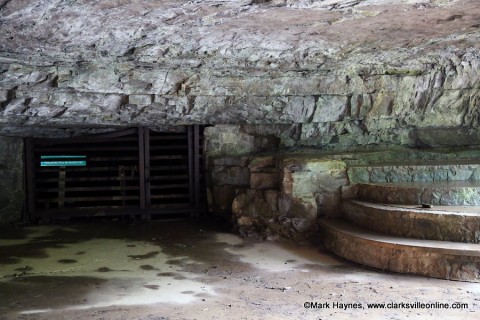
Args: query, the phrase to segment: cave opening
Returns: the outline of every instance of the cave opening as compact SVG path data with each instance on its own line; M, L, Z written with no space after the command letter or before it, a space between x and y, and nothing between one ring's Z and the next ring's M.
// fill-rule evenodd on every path
M78 217L94 217L121 216L145 220L160 218L198 217L205 215L205 181L203 157L203 126L183 126L169 132L159 132L142 127L126 129L115 132L61 139L29 138L25 140L27 207L26 219L34 222L39 221L50 222L59 219Z

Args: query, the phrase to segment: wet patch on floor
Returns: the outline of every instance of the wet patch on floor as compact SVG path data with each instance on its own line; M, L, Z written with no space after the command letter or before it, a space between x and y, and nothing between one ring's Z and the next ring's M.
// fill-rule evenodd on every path
M3 227L4 226L0 227L0 239L3 240L14 240L27 239L34 231L19 227L13 227L11 228Z
M294 270L309 272L310 270L301 267L312 263L325 267L329 267L343 264L344 263L330 255L321 254L318 250L313 250L312 248L297 246L285 243L281 244L269 242L254 243L253 245L240 247L236 246L226 249L227 252L238 255L241 262L248 263L256 268L267 270L271 272L282 272Z
M59 227L31 227L34 231L28 232L32 237L25 236L20 239L12 239L11 245L0 245L0 251L5 254L0 261L0 275L3 279L0 291L20 294L20 288L27 284L32 287L32 294L51 288L58 293L64 290L71 290L80 296L51 304L38 299L27 308L27 303L9 304L8 312L22 311L27 314L56 312L54 310L81 310L91 308L102 308L114 305L126 305L153 304L162 302L173 303L187 303L195 301L196 297L180 293L184 291L191 291L197 294L215 295L214 289L198 280L203 275L183 269L183 265L193 270L199 269L203 262L194 260L186 254L190 250L196 250L192 247L198 244L198 240L208 238L204 234L184 244L173 238L174 232L168 237L172 240L162 243L156 234L166 234L164 229L171 227L162 225L158 228L139 226L136 231L129 226L120 225L121 233L118 229L118 225L102 225L98 226L68 226L63 230ZM0 299L0 315L8 304ZM78 290L78 281L86 280L82 287L86 290ZM170 245L174 249L168 254L162 251ZM155 261L155 264L144 264L146 260ZM68 254L75 254L75 259L67 258ZM99 283L87 279L101 279ZM71 283L71 288L67 289L67 283ZM178 261L173 265L166 262ZM157 294L151 295L153 289ZM191 233L184 230L183 234Z
M65 264L69 264L76 263L79 261L72 259L59 259L61 260L57 260L57 262Z
M140 269L145 270L158 270L158 268L156 268L150 265L142 265L141 264Z
M166 319L228 319L234 314L249 319L317 319L320 314L303 308L303 301L338 301L347 303L385 297L381 292L406 300L414 298L420 301L442 297L438 292L439 288L453 288L447 295L460 300L480 295L480 289L473 286L432 279L386 274L338 259L318 248L302 247L286 244L245 240L234 235L202 227L192 223L152 223L146 226L128 226L119 224L66 226L63 233L56 227L33 227L20 238L0 243L0 249L9 254L14 263L0 263L0 305L0 319L101 319L109 320L121 318L128 314L127 319L159 319L159 314ZM368 314L351 311L330 311L327 317L337 319L361 318ZM41 238L39 246L29 252L27 246ZM377 314L378 319L393 318L386 314ZM58 260L74 260L76 263L59 263ZM12 247L28 251L14 253ZM52 239L58 236L64 236L56 242ZM469 290L457 293L456 288Z
M174 272L163 272L161 273L157 273L157 276L162 277L173 277L177 274Z
M144 254L138 255L129 255L128 257L136 260L140 260L153 258L160 253L158 252L160 251L155 251Z
M143 287L154 290L158 290L159 289L159 285L146 285Z
M0 314L5 314L7 310L11 310L26 311L34 309L42 310L47 309L63 308L66 305L77 305L87 302L86 298L89 293L102 287L108 281L100 278L81 276L71 277L53 276L55 277L45 276L30 276L15 278L9 281L0 281Z
M194 292L192 291L184 291L180 293L184 294L194 294Z
M7 246L0 246L0 264L16 264L20 262L24 258L32 258L41 259L48 258L48 254L45 252L45 248L53 246L49 243L43 243L35 244L28 243L24 244L20 244Z
M33 267L27 266L23 267L22 267L14 269L15 271L28 272L33 270Z

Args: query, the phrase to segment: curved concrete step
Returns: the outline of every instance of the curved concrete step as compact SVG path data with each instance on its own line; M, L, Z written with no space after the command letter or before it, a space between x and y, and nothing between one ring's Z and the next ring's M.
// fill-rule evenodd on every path
M451 207L449 206L436 206L431 209L424 209L418 206L377 204L355 200L349 200L344 203L344 214L346 219L356 225L364 227L371 230L391 235L402 236L410 238L449 241L471 243L480 243L480 206Z
M455 206L476 206L480 205L480 181L435 181L433 182L409 182L391 183L357 184L357 195L359 199L372 202L391 204L398 204L419 205L422 203L426 203L434 205Z
M410 239L401 237L384 235L367 230L343 221L322 219L320 223L321 233L325 246L339 256L364 265L383 270L409 274L414 274L443 279L476 282L480 282L480 245L442 241Z
M473 160L465 161L456 161L452 159L445 163L416 163L412 162L408 164L387 164L367 166L351 166L348 171L348 175L351 183L380 183L403 182L457 181L480 180L480 165L476 159L472 164Z

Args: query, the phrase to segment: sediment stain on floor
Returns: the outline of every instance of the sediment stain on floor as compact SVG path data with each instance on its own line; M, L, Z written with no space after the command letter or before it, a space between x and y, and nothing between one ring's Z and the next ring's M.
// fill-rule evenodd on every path
M33 226L0 234L0 319L94 319L347 319L351 318L368 319L438 319L440 315L474 320L479 314L480 288L475 284L382 273L347 262L317 247L301 247L291 244L246 240L227 232L189 221L160 221L145 225L132 226L118 223L85 224L60 226ZM369 310L335 309L313 310L304 308L305 301L356 303L387 301L464 301L470 304L468 310Z

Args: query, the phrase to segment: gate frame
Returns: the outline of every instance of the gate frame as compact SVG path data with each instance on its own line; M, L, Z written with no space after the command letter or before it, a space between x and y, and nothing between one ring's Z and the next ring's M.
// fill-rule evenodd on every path
M191 217L203 216L206 204L201 201L202 189L206 187L201 185L200 152L200 125L186 126L188 145L189 202L185 207L179 208L150 208L151 203L150 176L150 129L145 127L137 127L109 133L61 139L25 138L25 170L26 192L26 216L29 221L35 221L43 218L52 219L64 217L76 217L99 216L98 211L95 207L79 209L73 208L61 209L39 210L35 208L35 164L34 149L35 145L48 144L55 145L58 140L67 140L71 142L94 142L100 139L111 139L131 134L137 133L139 176L139 182L140 204L138 208L118 208L102 209L102 216L129 215L132 220L138 215L144 221L150 221L152 215L171 214L187 214ZM204 195L206 190L202 190Z

